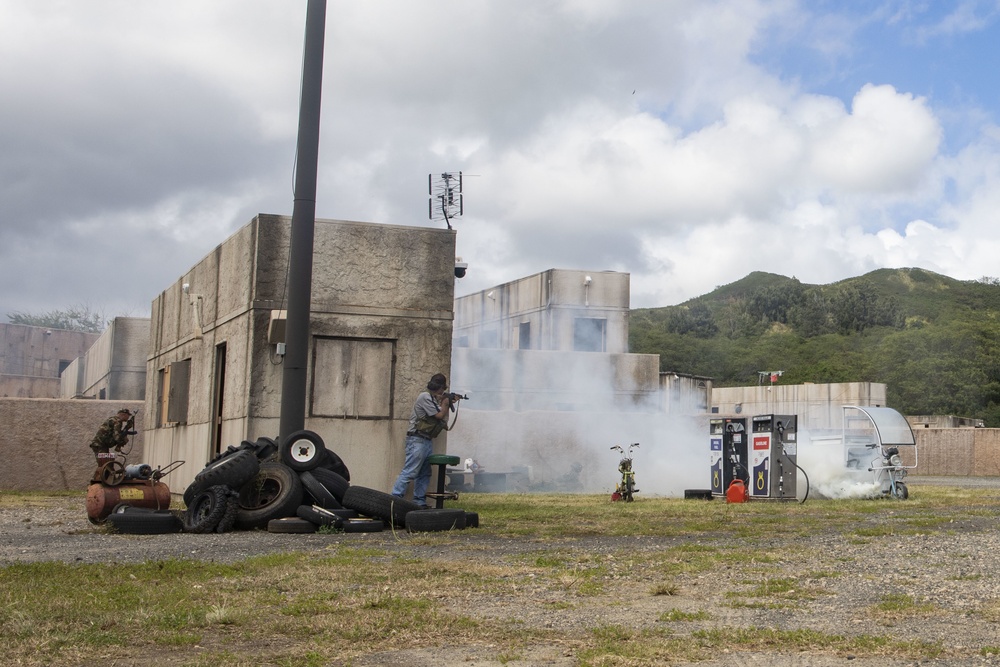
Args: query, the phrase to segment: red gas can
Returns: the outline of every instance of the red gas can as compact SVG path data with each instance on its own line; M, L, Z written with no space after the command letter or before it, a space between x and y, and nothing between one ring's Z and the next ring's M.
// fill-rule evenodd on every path
M748 490L741 479L734 479L731 483L726 493L727 503L745 503L748 499Z

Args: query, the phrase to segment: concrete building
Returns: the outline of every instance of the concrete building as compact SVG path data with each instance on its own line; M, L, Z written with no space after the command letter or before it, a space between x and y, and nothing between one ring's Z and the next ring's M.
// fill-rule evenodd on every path
M843 406L859 406L886 407L886 385L881 383L863 382L846 383L782 385L777 384L742 387L712 388L712 412L725 416L738 416L751 417L755 415L776 414L798 415L798 430L806 429L816 433L831 431L840 432L843 426Z
M510 472L509 479L490 486L495 490L529 487L579 491L598 488L598 460L611 445L631 439L649 441L653 427L649 416L664 417L658 355L628 354L629 274L617 272L552 269L456 299L454 348L452 358L452 391L469 394L471 399L462 403L449 440L449 453L481 462L492 472L476 476L477 483L495 474ZM680 398L681 386L678 382L671 405L696 404L706 411L709 392L701 387L701 399Z
M609 271L601 272L551 269L546 271L456 299L455 304L455 346L486 349L567 351L617 353L628 352L629 274Z
M61 383L60 394L61 398L90 398L115 401L126 400L143 400L145 396L146 364L150 338L150 320L145 318L116 317L87 351L67 366L60 376Z
M315 226L305 427L318 433L350 468L353 483L387 491L403 463L403 442L413 401L434 372L450 372L455 269L455 231L331 220L317 220ZM278 436L282 375L285 295L289 250L290 217L260 214L153 300L150 351L147 367L145 449L153 466L184 459L185 465L172 476L171 488L183 490L215 452L246 439ZM444 450L445 437L438 437L435 447Z
M56 398L60 396L60 375L75 359L84 354L98 338L100 334L4 323L0 327L0 397L38 398Z

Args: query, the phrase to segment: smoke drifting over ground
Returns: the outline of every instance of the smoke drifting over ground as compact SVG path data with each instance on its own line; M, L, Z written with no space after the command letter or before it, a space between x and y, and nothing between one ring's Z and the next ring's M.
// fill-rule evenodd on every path
M453 391L468 391L471 400L464 402L448 443L449 454L474 459L490 473L530 469L527 490L611 494L619 478L619 454L610 448L640 443L633 453L637 487L645 495L682 496L685 488L709 488L708 417L675 416L662 413L655 360L644 359L647 355L613 355L532 351L458 350L453 367ZM651 362L652 372L642 364Z
M846 468L843 443L841 437L812 437L808 431L799 431L798 464L808 476L810 496L834 499L871 498L880 495L880 485L874 482L873 473L866 471ZM799 489L800 498L804 491L803 480L800 472Z

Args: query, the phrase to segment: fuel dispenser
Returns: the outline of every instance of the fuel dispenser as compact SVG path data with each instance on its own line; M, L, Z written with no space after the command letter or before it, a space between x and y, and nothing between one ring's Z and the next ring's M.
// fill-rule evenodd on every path
M797 441L796 437L797 417L793 415L759 415L752 418L752 437L750 455L750 465L751 477L749 488L750 498L768 498L782 500L796 500Z
M749 484L748 461L748 448L745 418L718 418L710 420L710 486L712 495L723 496L734 479L740 479L745 483Z

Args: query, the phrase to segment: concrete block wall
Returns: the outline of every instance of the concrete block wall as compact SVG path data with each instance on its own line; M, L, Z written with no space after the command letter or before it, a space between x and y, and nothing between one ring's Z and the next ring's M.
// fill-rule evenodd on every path
M0 442L0 491L85 491L96 468L96 460L89 445L102 422L123 406L133 410L142 410L142 401L109 401L52 399L0 398L0 430L5 436ZM144 414L140 412L136 420L138 434L133 437L133 446L128 458L128 464L143 463L143 426ZM162 480L169 485L169 476Z

